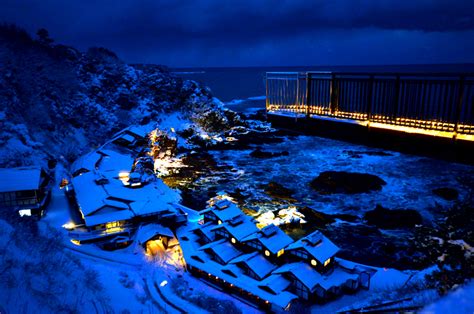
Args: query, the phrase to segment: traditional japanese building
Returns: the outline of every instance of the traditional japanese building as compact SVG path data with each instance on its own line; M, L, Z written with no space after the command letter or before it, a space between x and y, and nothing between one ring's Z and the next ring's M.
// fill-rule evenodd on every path
M242 214L242 211L233 203L228 200L224 199L218 201L214 203L214 205L200 213L204 216L204 222L211 222L215 224L220 224Z
M268 258L277 258L283 255L286 247L294 241L279 228L273 224L271 224L261 229L256 232L251 234L243 239L242 243L250 247L259 251L263 254Z
M215 234L215 238L224 238L229 240L232 244L236 245L240 245L243 239L252 234L258 232L259 229L256 227L255 222L251 217L245 215L241 212L240 214L229 219L219 224L212 229L211 229Z
M96 243L107 245L121 245L129 243L134 240L136 231L140 225L154 223L158 223L167 228L171 227L175 228L186 221L186 214L179 207L172 205L179 200L179 194L166 186L161 180L157 179L139 187L132 189L123 182L122 173L132 164L133 160L127 156L114 151L102 150L87 155L82 159L78 160L73 166L73 171L87 169L71 179L70 185L67 186L67 192L78 213L74 228L70 232L71 239L75 244Z
M113 143L122 146L131 148L134 147L145 144L148 138L148 134L154 128L145 126L132 126L117 133L112 140Z
M286 252L297 260L303 261L309 264L320 272L324 272L329 270L333 264L334 260L334 257L339 250L339 248L319 231L317 230L309 235L291 244L286 247Z
M306 303L325 302L344 293L352 293L362 287L367 289L370 281L370 274L363 265L357 266L339 265L334 255L339 251L338 247L318 231L311 234L297 241L293 240L279 228L272 224L261 229L257 228L252 218L244 214L234 203L224 199L212 203L204 213L203 225L189 225L178 228L177 233L188 269L192 274L220 287L229 293L237 294L265 310L276 312L282 312L289 308L292 302L299 300Z
M0 169L0 208L3 210L15 211L21 216L34 216L39 217L43 216L46 206L50 199L51 179L43 169L36 167L22 167L20 168L8 168Z

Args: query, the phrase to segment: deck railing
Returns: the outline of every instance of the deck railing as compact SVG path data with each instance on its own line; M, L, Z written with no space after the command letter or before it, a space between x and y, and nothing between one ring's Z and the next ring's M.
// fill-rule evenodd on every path
M266 76L267 112L289 112L310 117L319 116L356 120L398 126L449 132L470 135L474 135L474 74L418 73L353 73L331 72L269 72Z

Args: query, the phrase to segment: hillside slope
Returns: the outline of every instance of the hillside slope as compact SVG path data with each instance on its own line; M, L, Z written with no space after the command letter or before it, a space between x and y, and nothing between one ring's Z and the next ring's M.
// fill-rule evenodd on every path
M211 111L216 113L227 124L234 123L226 118L226 112L219 101L213 98L209 90L193 81L183 80L169 73L165 67L153 65L137 66L129 65L120 60L113 52L103 48L92 48L85 52L81 52L71 47L55 44L46 35L35 40L27 33L14 25L0 25L0 133L0 167L26 165L45 162L49 159L63 158L69 161L98 145L117 131L132 124L144 124L162 119L168 114L177 112L185 119L192 120L206 128L202 118Z

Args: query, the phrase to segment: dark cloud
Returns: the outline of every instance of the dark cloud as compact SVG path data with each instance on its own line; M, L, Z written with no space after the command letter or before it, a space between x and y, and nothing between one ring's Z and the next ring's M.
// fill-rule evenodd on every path
M410 0L322 0L316 1L284 0L198 1L184 0L168 1L149 0L95 1L89 0L51 1L25 0L3 0L0 9L0 19L15 22L32 30L46 26L54 38L83 48L94 45L108 46L132 61L147 61L151 62L170 61L175 65L218 65L222 64L221 56L233 58L237 61L222 59L235 65L254 64L260 57L262 51L267 51L276 63L282 62L288 64L291 59L283 60L276 52L281 51L281 57L289 49L282 44L291 44L299 51L317 48L317 54L334 55L351 42L358 51L359 44L383 45L383 37L396 38L402 34L406 40L397 41L410 46L415 54L424 49L421 45L437 45L436 37L446 45L446 34L471 46L473 40L469 37L474 29L474 6L472 0L460 1ZM374 46L374 51L380 50L379 46ZM311 56L305 55L302 59L306 60ZM177 55L184 59L179 62Z

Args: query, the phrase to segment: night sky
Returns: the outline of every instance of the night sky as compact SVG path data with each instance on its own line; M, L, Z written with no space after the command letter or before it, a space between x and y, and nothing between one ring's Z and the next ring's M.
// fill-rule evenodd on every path
M115 51L121 58L130 63L158 63L175 67L206 66L274 66L297 65L340 65L466 63L474 63L474 0L318 0L312 1L290 0L237 0L233 1L215 0L204 1L170 0L111 0L103 1L81 0L0 0L0 21L15 23L33 33L40 27L47 28L54 39L59 42L72 45L82 50L92 46L103 46Z

